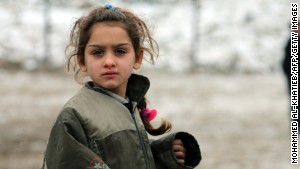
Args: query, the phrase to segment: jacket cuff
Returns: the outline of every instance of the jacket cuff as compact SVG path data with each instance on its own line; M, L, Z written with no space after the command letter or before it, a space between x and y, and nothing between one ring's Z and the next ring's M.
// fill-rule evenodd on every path
M155 158L157 160L156 163L159 163L169 169L188 169L193 168L199 164L201 160L201 155L199 146L195 138L191 135L185 132L179 132L177 133L171 134L167 136L157 140L153 141L151 145L152 151ZM181 139L187 151L186 157L184 165L180 165L177 161L177 159L173 151L173 143L175 139Z
M194 167L198 165L200 162L202 158L200 149L199 145L197 141L191 134L184 132L178 132L175 137L176 139L180 139L183 143L185 148L186 148L187 152L186 151L185 165L190 167Z

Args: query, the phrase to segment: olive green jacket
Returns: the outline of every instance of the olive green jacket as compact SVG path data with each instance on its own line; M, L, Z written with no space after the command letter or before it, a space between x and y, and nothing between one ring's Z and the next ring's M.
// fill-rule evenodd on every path
M127 95L133 102L133 110L131 111L120 102L104 93L100 90L94 88L87 84L73 97L65 104L52 129L45 154L43 169L139 169L183 169L192 168L200 163L201 157L199 146L193 136L183 132L175 133L155 141L149 141L138 111L136 107L137 103L145 96L150 84L148 79L142 76L133 74L129 79L127 91ZM186 161L186 165L183 166L177 163L172 148L173 140L177 137L182 139L186 148L188 153Z

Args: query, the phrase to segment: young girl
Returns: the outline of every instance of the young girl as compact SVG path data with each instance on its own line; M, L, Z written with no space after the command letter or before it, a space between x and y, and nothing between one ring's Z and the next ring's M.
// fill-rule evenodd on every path
M73 48L68 59L69 70L73 59L77 63L72 67L77 71L75 76L78 81L83 73L91 80L86 82L83 88L65 104L52 129L45 154L44 169L138 169L185 169L192 168L199 164L201 157L199 146L194 137L184 132L178 132L154 141L148 139L146 131L152 135L160 135L171 130L171 124L163 119L160 127L154 128L149 121L154 117L156 112L146 107L145 95L149 87L150 83L146 77L132 73L134 69L139 69L142 63L144 54L148 53L150 57L150 62L154 63L154 57L158 55L157 44L150 34L149 29L143 21L132 13L124 9L114 7L110 5L93 9L87 16L79 18L75 23L70 34L70 43L67 49Z

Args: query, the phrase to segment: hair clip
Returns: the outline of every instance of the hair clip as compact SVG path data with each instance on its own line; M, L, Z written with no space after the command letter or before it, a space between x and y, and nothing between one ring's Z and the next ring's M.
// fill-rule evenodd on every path
M117 13L121 15L125 16L122 12L117 9L110 4L106 4L105 3L104 8L115 11Z
M156 116L157 114L157 110L155 109L151 109L151 110L147 108L143 109L142 108L141 115L142 117L146 117L149 122L153 120Z

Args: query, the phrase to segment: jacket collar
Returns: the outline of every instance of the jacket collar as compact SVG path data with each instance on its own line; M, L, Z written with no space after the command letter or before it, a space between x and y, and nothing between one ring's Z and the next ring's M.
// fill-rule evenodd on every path
M126 95L129 99L129 100L134 102L139 103L142 101L146 94L150 86L150 82L148 78L144 76L135 74L132 74L128 80ZM99 87L95 88L92 81L88 82L87 82L85 86L90 89L98 92L107 94L108 93L104 90L106 89L98 88Z
M135 74L132 74L129 79L128 81L126 94L132 102L133 101L139 103L143 100L150 86L150 82L148 78L144 76Z

